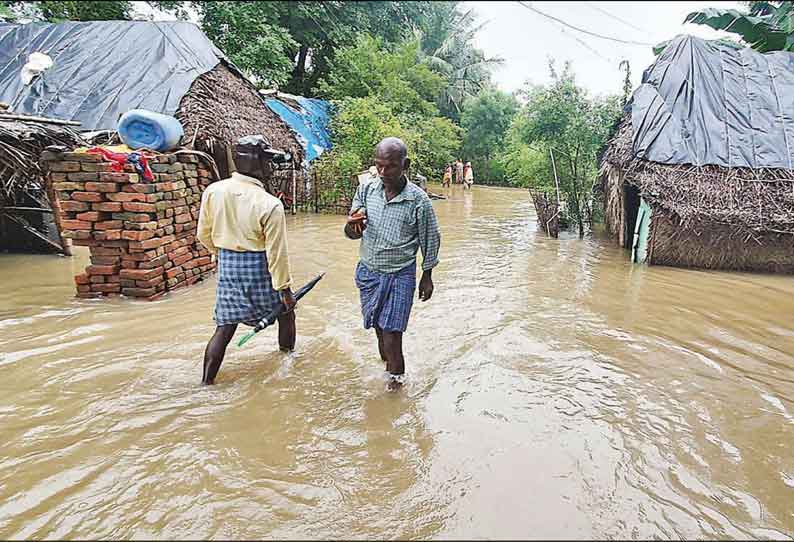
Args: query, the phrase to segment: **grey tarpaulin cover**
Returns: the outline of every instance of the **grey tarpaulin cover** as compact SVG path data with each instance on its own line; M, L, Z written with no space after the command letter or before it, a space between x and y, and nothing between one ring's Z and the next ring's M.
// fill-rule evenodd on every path
M750 49L737 50L689 36L682 36L674 39L643 75L643 83L633 94L632 105L633 150L638 157L651 161L669 164L719 165L729 167L777 167L791 169L794 162L794 54L783 52L761 54Z
M0 24L0 100L11 104L13 112L69 120L80 121L82 130L115 130L118 117L131 109L140 108L171 115L177 111L180 101L197 77L209 71L226 57L192 22L101 21L97 22L70 22L57 24L33 23L23 25ZM20 74L29 54L35 52L47 53L54 61L54 66L34 79L30 86L23 85Z

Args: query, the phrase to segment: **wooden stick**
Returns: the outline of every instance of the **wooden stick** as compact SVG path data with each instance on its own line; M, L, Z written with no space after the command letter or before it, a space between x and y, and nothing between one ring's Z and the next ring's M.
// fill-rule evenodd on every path
M16 115L0 113L0 120L14 120L61 125L76 126L80 126L81 122L56 119L50 119L43 117L20 115Z
M549 151L551 159L553 170L556 188L557 202L558 208L560 205L560 190L558 177L554 157L553 151L550 147Z
M53 213L53 210L44 208L28 207L11 206L3 207L3 210L20 211L29 211L47 213Z
M57 231L59 240L61 244L60 251L66 256L73 256L70 241L63 237L60 208L60 202L55 191L49 175L48 174L43 177L46 190L45 193L49 202L49 206L53 211L53 218ZM44 207L43 202L39 202Z

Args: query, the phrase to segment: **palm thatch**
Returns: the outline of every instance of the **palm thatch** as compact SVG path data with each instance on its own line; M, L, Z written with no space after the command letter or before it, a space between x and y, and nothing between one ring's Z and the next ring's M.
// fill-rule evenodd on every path
M616 237L622 246L630 248L636 209L632 215L631 207L637 205L640 196L653 207L648 257L653 264L714 269L749 270L794 273L794 170L778 168L731 168L712 165L671 165L652 162L636 157L633 149L631 117L626 114L603 154L600 172L607 230Z
M48 146L57 145L72 148L79 145L81 141L80 136L67 126L19 120L0 120L0 206L4 200L12 200L15 194L33 185L43 186L43 174L39 164L40 153Z
M260 134L266 137L274 148L290 152L298 165L303 160L303 149L293 133L277 114L268 108L254 86L241 75L233 71L222 62L212 70L198 77L182 99L176 116L183 125L185 134L183 144L187 146L193 146L212 153L216 145L230 145L242 136Z
M738 232L744 232L749 238L765 233L777 233L794 235L794 171L780 168L730 168L712 165L696 166L687 164L679 165L670 165L651 162L635 157L632 147L631 119L627 117L620 125L604 156L605 165L621 168L625 182L638 188L643 198L656 208L664 209L677 217L682 228L694 223L711 222L727 226Z
M67 126L40 120L22 120L0 119L0 244L3 248L26 249L43 247L47 250L67 251L52 220L52 202L45 175L40 165L40 155L45 148L53 145L71 148L84 144L81 137Z

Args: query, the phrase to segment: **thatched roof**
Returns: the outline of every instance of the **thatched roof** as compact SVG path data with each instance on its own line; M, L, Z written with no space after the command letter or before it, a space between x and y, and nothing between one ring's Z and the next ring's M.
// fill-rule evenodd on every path
M72 148L82 144L80 136L68 126L40 122L0 119L0 206L3 199L12 199L15 192L27 189L31 183L38 183L43 186L42 173L39 163L40 154L47 146L56 145Z
M193 140L204 141L206 146L210 147L216 142L233 142L246 135L263 134L274 148L290 151L299 164L303 158L303 149L294 134L278 115L268 108L252 84L239 75L223 62L212 70L198 77L180 102L176 116L183 125L185 133L183 143L191 144Z
M620 124L603 157L602 167L620 167L624 172L624 180L637 187L642 195L651 205L675 214L684 226L689 223L709 221L727 225L748 233L785 233L794 234L794 171L780 168L730 168L712 165L696 166L685 164L663 164L636 158L633 149L631 116L627 115Z
M261 134L269 138L274 146L289 149L300 160L303 154L297 139L286 124L267 106L257 90L195 24L181 21L156 22L136 21L92 21L82 22L11 24L0 23L0 37L4 41L0 53L0 100L8 102L15 113L79 121L83 131L115 130L120 114L139 108L177 117L184 123L187 143L197 140L232 142L244 135ZM28 85L23 84L20 74L29 54L34 52L49 54L55 63Z
M794 91L794 80L791 76L794 53L761 54L751 49L737 50L689 36L680 36L670 43L643 75L643 82L633 94L629 111L623 118L602 157L602 168L619 167L625 172L621 178L638 188L645 199L654 206L673 214L682 227L707 222L723 224L748 237L762 233L794 233L794 117L790 111L790 97Z

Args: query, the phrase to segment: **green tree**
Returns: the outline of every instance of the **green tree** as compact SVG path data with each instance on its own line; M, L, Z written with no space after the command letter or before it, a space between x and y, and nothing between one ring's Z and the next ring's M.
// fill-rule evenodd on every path
M282 88L288 92L309 95L319 80L327 75L336 52L354 43L361 34L370 34L390 42L401 41L428 11L428 2L365 1L357 2L332 0L323 2L298 1L249 2L245 1L199 2L192 3L200 13L202 29L214 39L222 37L226 52L235 63L246 64L249 60L271 58L272 71L263 67L257 75L264 81L284 81L284 62L290 63L288 78ZM282 55L277 60L271 55Z
M319 95L328 99L341 99L347 97L377 96L398 114L414 114L419 116L434 115L439 112L432 102L445 83L442 77L434 73L421 59L416 42L406 41L389 51L382 39L365 35L360 37L354 45L340 50L331 64L331 69L327 77L318 84Z
M65 0L55 1L48 0L36 2L10 1L2 2L3 9L0 13L6 21L29 17L35 20L42 20L50 22L76 21L115 20L129 20L132 12L132 2L125 0L93 1L83 0L69 1Z
M363 35L354 44L338 51L330 65L330 73L317 85L320 95L336 102L338 112L331 124L334 148L321 163L322 170L346 177L371 165L374 148L378 141L387 136L401 137L407 145L413 165L412 169L431 178L440 178L444 165L453 158L461 144L461 129L449 119L441 116L434 102L435 98L446 83L442 77L430 69L419 51L417 42L412 39L390 47L383 39Z
M283 86L290 78L294 69L291 57L299 46L287 29L272 22L278 19L278 4L269 2L206 2L199 5L203 30L212 41L231 58L233 62L261 87Z
M745 3L749 11L741 11L733 9L707 8L689 13L684 22L706 25L717 30L722 30L736 34L752 48L761 52L778 51L794 51L794 3L787 1L782 2L758 1Z
M526 175L523 179L514 180L519 184L525 184L549 192L555 190L554 177L549 166L549 150L553 151L562 194L570 219L577 223L580 235L584 234L586 223L591 222L592 212L592 190L597 174L597 151L607 140L610 130L620 113L619 97L614 96L603 98L591 98L584 89L577 85L569 63L560 72L550 63L552 81L549 85L531 88L527 92L528 102L516 116L507 136L507 147L503 160L510 175Z
M409 147L413 155L413 170L426 176L430 179L440 180L443 174L444 166L455 159L460 149L463 130L446 117L435 116L424 118L413 128L415 134Z
M486 23L477 24L473 10L460 11L460 2L431 2L431 8L419 25L414 29L414 33L429 66L447 80L447 84L437 98L437 104L443 113L453 119L459 119L465 101L473 97L489 85L491 70L502 63L502 59L494 57L490 58L474 46L474 38Z
M465 103L465 107L461 119L461 126L464 131L463 152L466 159L472 161L473 169L479 176L496 180L503 174L503 170L494 159L501 149L504 143L505 137L519 106L518 102L514 96L495 89L486 89Z

